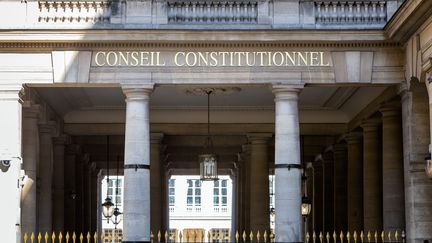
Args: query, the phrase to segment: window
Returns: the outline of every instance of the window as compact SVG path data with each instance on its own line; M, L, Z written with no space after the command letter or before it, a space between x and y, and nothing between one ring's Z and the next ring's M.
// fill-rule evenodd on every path
M120 229L109 229L105 228L104 230L103 228L104 239L104 243L119 242L119 243L122 242L123 236L122 230Z
M123 179L121 178L117 179L110 179L108 183L108 194L107 196L111 198L113 204L118 206L120 209L122 206L122 197Z
M188 186L187 193L187 206L190 207L194 206L196 207L200 207L201 205L201 187L200 180L196 179L188 179L187 182Z
M214 208L221 207L227 207L228 202L227 201L227 181L225 178L224 180L214 181L214 187L213 192L214 196L213 203ZM218 211L220 210L216 210L214 211Z
M214 243L218 242L222 242L227 243L225 242L230 242L230 233L229 235L230 230L226 228L218 228L214 229L211 229L212 238L212 242Z
M171 207L175 206L175 179L170 179L168 185L169 183L169 206L171 206Z

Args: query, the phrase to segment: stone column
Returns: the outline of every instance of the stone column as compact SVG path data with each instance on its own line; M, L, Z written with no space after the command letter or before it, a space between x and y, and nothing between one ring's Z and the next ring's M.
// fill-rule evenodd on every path
M347 170L348 210L348 231L359 231L363 229L363 151L362 132L350 132L345 138L347 145L347 151L348 161Z
M37 170L39 158L39 142L38 119L40 109L39 105L29 105L23 108L23 137L26 138L22 140L23 150L23 166L25 173L32 182L33 183L22 203L22 232L29 234L32 232L36 233L37 231Z
M240 179L241 187L241 202L238 202L241 209L241 219L242 219L240 223L239 232L242 231L250 232L250 177L248 176L250 173L251 157L250 148L250 144L242 145L242 154L241 175Z
M301 174L299 122L298 111L298 95L300 89L287 86L274 86L273 91L275 98L275 193L275 233L277 242L300 242L302 238L302 220L300 208L301 208Z
M124 186L124 242L150 242L150 149L149 114L149 101L152 88L123 88L123 91L126 96L126 120L125 143Z
M51 124L39 124L40 140L40 152L39 175L40 186L39 195L39 200L38 207L39 213L38 217L39 221L39 232L48 232L49 235L52 230L52 189L53 167L53 147L52 138L55 128L55 126Z
M65 175L69 178L70 174L68 173L65 174L64 168L65 156L65 144L67 140L67 136L61 136L53 139L53 154L54 158L53 169L54 173L53 184L53 229L57 232L64 230L64 216L65 218L64 207L65 200L64 196L65 190L64 191L65 181Z
M364 226L365 231L382 231L382 150L381 127L381 120L377 118L373 118L363 122L361 126L363 129L363 184Z
M403 87L401 94L402 98L402 116L403 138L404 166L405 200L406 230L407 242L411 242L420 243L427 239L428 240L432 239L432 209L430 205L432 205L432 180L428 179L425 172L425 158L428 152L428 147L430 143L430 128L428 98L428 94L423 84L416 81L411 81L409 89Z
M76 187L76 179L77 175L76 171L77 155L79 154L80 150L79 146L75 144L68 144L65 149L65 162L64 166L65 174L65 202L64 207L68 210L65 210L65 216L64 225L65 231L73 232L77 230L76 219L76 201L78 200L77 195L78 191Z
M348 205L347 194L347 152L345 143L338 143L333 146L334 150L334 212L334 222L335 226L334 229L338 232L342 231L346 232L348 223L347 224L348 215L347 217L348 210L347 203Z
M250 229L254 232L260 231L262 235L264 231L269 232L270 226L269 197L269 178L268 155L268 141L272 138L272 134L268 133L249 133L248 138L250 145L251 156L250 157L250 172L248 175L250 183L250 212Z
M404 179L403 174L403 152L402 139L401 112L400 103L396 101L396 103L384 105L380 110L382 114L383 126L383 157L382 174L383 182L382 186L383 190L383 226L385 231L392 231L404 229L405 227Z
M151 209L151 228L152 232L156 235L158 231L164 232L164 229L162 229L163 204L162 205L164 195L162 193L162 181L164 177L162 171L161 160L160 156L161 152L161 142L163 138L163 133L151 133L150 158L150 191L151 203L150 201Z
M0 237L2 242L12 243L16 243L20 242L20 220L21 216L20 209L20 189L17 184L19 180L21 167L22 131L22 108L20 95L21 85L12 86L0 85L0 110L4 116L0 120L0 159L2 162L0 169L0 181L1 193L0 208L3 209L0 224Z

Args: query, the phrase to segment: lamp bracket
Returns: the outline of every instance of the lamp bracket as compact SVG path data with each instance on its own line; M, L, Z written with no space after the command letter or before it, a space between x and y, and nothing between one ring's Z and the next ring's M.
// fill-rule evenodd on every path
M126 164L125 166L124 164L124 169L135 169L136 172L139 169L145 169L150 170L150 165L144 164Z
M286 168L289 170L294 169L302 169L302 165L300 164L275 164L275 169Z

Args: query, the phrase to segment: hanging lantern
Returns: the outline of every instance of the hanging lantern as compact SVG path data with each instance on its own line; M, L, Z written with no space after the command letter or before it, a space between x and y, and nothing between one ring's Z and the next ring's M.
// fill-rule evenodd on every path
M214 154L201 154L200 156L199 154L200 168L200 179L203 181L214 180L218 180L217 165L217 156Z
M116 225L117 225L121 222L123 218L123 214L121 213L119 208L117 207L115 208L114 208L113 212L113 216L111 217L111 221Z
M109 218L111 218L113 216L114 212L114 205L111 200L111 198L107 197L102 205L103 210L103 215L108 221L109 223Z
M310 215L311 209L312 206L311 201L307 196L303 196L302 199L301 209L301 213L303 217L306 217Z
M204 147L204 149L208 151L207 153L201 154L198 157L198 158L200 165L200 181L218 180L218 174L217 169L218 171L217 162L218 158L216 154L213 153L213 143L211 139L210 130L210 95L213 91L211 90L206 91L206 92L208 100L207 107L208 122L207 123L207 136L206 141Z

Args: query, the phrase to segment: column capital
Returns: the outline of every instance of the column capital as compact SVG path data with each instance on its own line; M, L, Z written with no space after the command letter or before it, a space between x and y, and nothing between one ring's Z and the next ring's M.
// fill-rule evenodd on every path
M304 87L304 85L273 85L272 87L272 91L275 97L275 101L280 100L298 100L298 95Z
M62 145L64 146L70 142L70 137L66 135L61 135L57 137L54 137L53 140L53 144L56 145Z
M136 85L132 85L124 84L126 85L122 85L122 89L125 96L126 96L126 100L127 102L137 100L148 100L152 92L153 92L154 86L153 84Z
M24 104L23 107L23 116L24 118L37 119L39 118L39 115L41 111L41 106L37 104Z
M150 133L150 140L151 144L160 144L164 136L164 134L162 133Z
M348 143L346 144L354 144L361 143L362 141L362 136L363 136L362 132L349 132L344 136L344 140Z
M24 89L22 85L23 84L12 84L8 85L1 85L0 88L0 101L17 101L21 103L23 103L22 97L24 96Z
M359 125L363 128L363 132L370 132L377 131L380 127L382 123L382 120L379 118L372 118L362 121L361 125Z
M401 114L401 103L398 101L392 101L394 102L389 102L385 103L380 106L379 110L383 117L384 118L389 117L400 116Z
M273 137L273 134L271 133L247 133L248 142L249 140L251 143L252 144L267 144L269 140Z
M39 132L42 133L48 133L52 135L54 135L56 127L55 124L49 123L47 124L39 124Z

